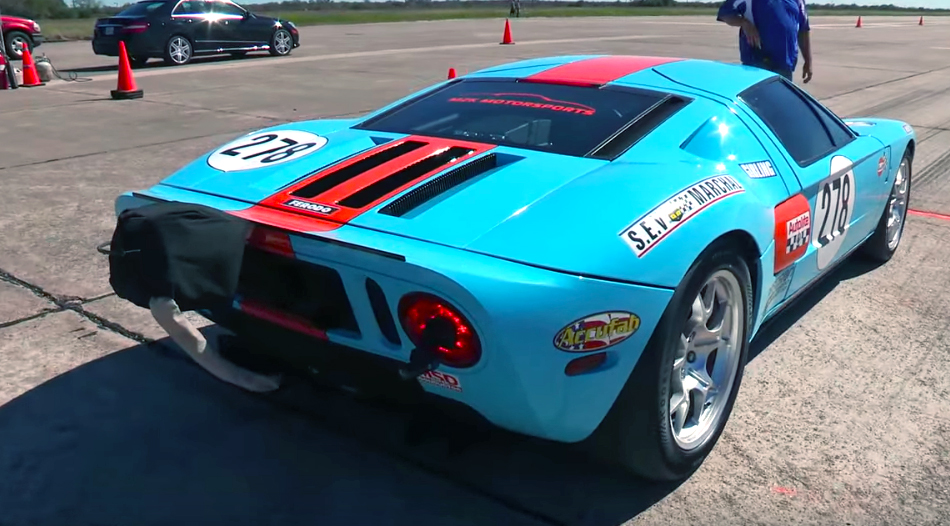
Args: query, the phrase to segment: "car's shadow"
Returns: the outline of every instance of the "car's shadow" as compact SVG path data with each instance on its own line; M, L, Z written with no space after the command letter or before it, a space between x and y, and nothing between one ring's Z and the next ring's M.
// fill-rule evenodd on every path
M147 70L171 67L188 67L189 65L212 64L217 63L254 60L268 58L272 58L269 53L257 51L241 57L234 57L230 55L219 55L195 57L188 65L182 66L174 66L166 64L162 59L151 59L143 65L132 66L134 71ZM95 66L80 67L60 70L61 75L71 74L93 73L114 72L118 71L118 58L115 64Z
M675 490L676 484L649 484L594 465L565 447L497 431L485 432L443 420L424 430L422 443L406 443L407 420L404 415L293 379L277 394L256 396L215 380L163 340L147 346L132 347L81 366L46 383L0 407L0 504L6 524L252 524L402 524L451 526L457 524L552 524L604 526L622 524ZM874 268L855 261L840 268L767 327L752 348L755 357L839 283Z

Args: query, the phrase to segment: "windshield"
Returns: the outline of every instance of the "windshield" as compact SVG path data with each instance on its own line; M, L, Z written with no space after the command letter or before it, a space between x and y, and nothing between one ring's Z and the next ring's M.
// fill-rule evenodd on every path
M473 79L451 84L408 104L393 112L372 119L357 127L363 129L394 133L415 134L484 142L574 156L584 156L663 98L665 94L610 88L596 88L523 82Z
M118 13L116 16L126 17L141 16L145 16L164 6L167 3L163 1L155 1L153 2L141 2L133 4Z

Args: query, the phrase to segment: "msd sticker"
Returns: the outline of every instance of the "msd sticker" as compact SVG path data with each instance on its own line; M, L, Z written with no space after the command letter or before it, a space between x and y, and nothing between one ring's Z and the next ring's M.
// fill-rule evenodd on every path
M750 178L765 178L772 177L776 175L774 168L770 161L758 161L760 162L747 163L739 165Z
M811 210L807 199L802 194L798 194L778 205L774 210L775 224L775 250L774 273L777 274L790 266L804 255L806 251L811 232Z
M423 384L428 384L437 387L448 389L457 392L462 392L462 388L458 378L448 373L436 371L428 371L418 377L418 381Z
M882 153L882 154L878 162L877 176L882 176L886 169L887 165L887 159L886 155Z
M640 319L636 314L622 311L596 313L577 320L559 330L553 341L554 346L560 350L568 352L585 352L599 350L618 344L633 335L640 328Z
M698 182L682 190L653 209L622 231L620 235L638 257L642 257L675 230L705 209L717 202L730 196L744 192L744 188L732 175L717 175Z

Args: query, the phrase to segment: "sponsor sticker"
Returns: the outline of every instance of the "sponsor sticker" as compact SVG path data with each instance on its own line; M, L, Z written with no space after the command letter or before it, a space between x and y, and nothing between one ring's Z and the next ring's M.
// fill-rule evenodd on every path
M283 205L325 215L330 215L338 211L339 208L327 205L305 201L298 199L291 199L284 202Z
M856 192L856 180L853 170L853 161L843 156L836 156L831 159L830 175L820 183L819 190L816 199L813 235L812 243L817 249L817 268L822 271L835 260L842 246L853 216Z
M448 373L436 371L428 371L418 377L418 381L423 384L427 384L433 386L448 389L457 392L462 392L462 388L459 379L455 376Z
M702 180L682 190L647 213L622 231L620 235L638 257L642 257L671 233L711 205L728 197L744 192L744 187L732 175L717 175Z
M908 124L904 124L903 127L904 131L909 135L913 133L913 128Z
M553 99L535 94L525 93L497 93L495 94L471 94L465 97L450 97L447 102L456 103L483 104L502 105L538 109L589 116L595 115L596 111L594 107L578 103Z
M775 250L774 273L776 274L790 266L797 260L804 256L811 233L811 212L808 200L802 194L798 194L780 204L774 209L775 225Z
M765 178L772 177L776 175L774 168L770 161L758 161L760 162L747 163L739 165L750 178Z
M639 329L641 320L636 314L622 311L612 311L593 314L574 321L560 330L556 335L553 341L554 346L560 350L568 352L586 352L600 350L616 345L630 337Z
M308 132L297 130L274 130L253 133L242 137L219 148L210 155L207 162L211 167L224 172L241 171L272 167L308 155L319 150L328 143L328 139Z
M885 154L881 154L883 155L879 158L877 174L879 177L882 176L886 169L887 165L887 159Z

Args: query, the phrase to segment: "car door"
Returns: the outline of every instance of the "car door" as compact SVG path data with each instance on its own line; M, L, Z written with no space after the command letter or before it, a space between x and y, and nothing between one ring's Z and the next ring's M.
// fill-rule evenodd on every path
M739 97L772 133L773 140L801 188L799 203L808 202L808 211L801 205L801 214L790 213L787 236L777 236L776 250L797 258L789 262L790 276L786 299L828 271L858 246L876 225L881 213L881 189L886 183L881 167L886 165L886 150L881 142L871 137L861 137L854 133L838 118L792 83L781 77L775 77L747 89ZM778 247L780 238L785 244Z
M177 5L172 13L172 25L171 32L185 34L191 41L195 52L207 51L214 47L214 28L211 22L211 3L201 0L184 0Z
M232 3L220 0L211 1L213 16L216 22L217 38L216 43L217 47L225 49L231 49L247 47L251 45L246 35L245 24L247 11Z

